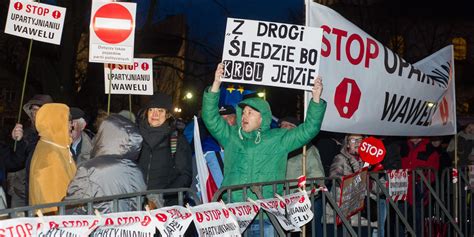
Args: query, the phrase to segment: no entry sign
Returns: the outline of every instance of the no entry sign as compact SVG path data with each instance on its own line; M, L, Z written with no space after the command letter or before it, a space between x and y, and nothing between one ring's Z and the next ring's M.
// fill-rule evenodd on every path
M111 2L113 3L97 1L93 1L91 13L90 32L90 45L89 62L109 63L128 64L133 64L135 19L136 7L136 3Z
M5 33L34 40L53 44L60 45L63 26L66 12L66 8L58 7L46 4L23 0L11 0L10 2L5 29Z

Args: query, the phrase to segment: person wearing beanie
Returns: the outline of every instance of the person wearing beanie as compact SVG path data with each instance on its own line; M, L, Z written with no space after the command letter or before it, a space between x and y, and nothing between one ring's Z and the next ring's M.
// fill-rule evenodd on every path
M171 114L172 104L172 97L162 93L156 93L146 106L142 109L143 113L138 123L139 129L143 139L143 144L138 163L144 173L145 180L148 190L178 188L186 188L190 187L192 179L192 152L190 146L183 135L179 134L173 123ZM165 195L164 200L160 200L157 195L149 195L148 197L150 206L174 205L178 204L178 197L174 195L170 196Z

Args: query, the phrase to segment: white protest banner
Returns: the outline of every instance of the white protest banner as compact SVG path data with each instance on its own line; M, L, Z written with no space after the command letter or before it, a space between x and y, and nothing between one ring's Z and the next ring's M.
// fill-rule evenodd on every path
M150 211L150 215L152 216L152 222L160 232L162 236L170 237L171 236L184 236L185 233L193 219L192 218L192 214L189 210L184 207L180 206L172 206L153 210Z
M401 200L405 201L407 197L408 187L408 170L406 169L399 169L397 170L388 170L386 171L388 178L388 187L390 196L395 202Z
M236 218L240 228L240 233L243 233L247 228L253 220L254 220L260 209L259 206L253 203L249 202L240 202L236 203L232 203L226 204L227 208L233 213Z
M259 204L261 208L267 212L268 213L276 217L278 221L284 230L289 231L301 231L299 227L296 226L287 218L286 213L286 204L282 201L277 198L272 198L270 199L256 200L255 202Z
M322 29L303 26L251 20L228 18L227 22L223 54L224 73L222 81L272 86L305 90L311 90L314 84L314 79L318 74L320 59L320 53L322 34Z
M113 64L104 64L104 71L105 93L108 94L110 89L111 94L124 94L147 95L153 95L153 64L152 59L138 58L133 59L133 64L129 65ZM110 81L113 84L109 85Z
M295 226L299 227L303 226L311 221L314 215L311 209L311 203L308 196L306 192L300 191L301 192L294 193L289 195L283 196L286 204L288 214L288 218Z
M142 211L136 211L134 212L127 212L113 213L101 215L99 226L91 235L92 237L115 236L140 236L149 237L153 236L156 231L155 225L151 224L152 220L148 212Z
M342 212L345 217L349 218L354 215L361 211L364 207L365 199L367 191L367 176L368 168L366 167L350 175L344 176L341 181L340 190L340 197L338 205ZM341 218L337 217L336 221L338 225L342 223Z
M66 8L25 0L10 0L10 2L5 29L5 33L29 39L53 44L60 45L65 16L66 14Z
M37 236L36 232L38 227L40 223L38 218L16 218L12 219L4 220L0 221L0 236L5 237L30 237Z
M239 225L236 220L235 216L227 209L223 203L219 202L214 202L212 203L208 203L193 207L190 207L191 212L192 210L194 223L198 232L199 236L203 237L212 236L240 236L240 232Z
M378 135L411 136L429 136L454 134L456 130L454 114L449 115L445 123L439 122L435 115L443 103L441 99L449 88L449 84L454 83L453 65L450 61L449 73L445 71L446 61L442 62L439 74L428 71L423 71L407 62L362 30L328 7L315 3L311 3L309 19L310 26L323 28L323 34L319 75L323 76L324 89L322 97L327 101L327 108L321 130L349 133L358 133ZM430 59L425 64L432 64L438 67L438 62ZM454 104L448 104L450 112ZM306 98L311 99L310 95Z
M42 217L42 222L44 225L38 231L38 237L52 237L57 236L80 237L87 237L93 231L97 228L99 223L99 219L97 216L79 215L71 215L69 216L46 216Z
M93 0L92 4L90 26L89 62L126 64L132 64L134 56L134 44L136 13L136 3L116 2L97 0Z
M453 47L452 45L445 47L437 52L414 64L414 66L435 80L447 87L447 89L443 95L439 98L438 108L433 116L431 123L431 127L436 126L447 126L453 128L454 130L452 134L456 134L456 114L455 79Z

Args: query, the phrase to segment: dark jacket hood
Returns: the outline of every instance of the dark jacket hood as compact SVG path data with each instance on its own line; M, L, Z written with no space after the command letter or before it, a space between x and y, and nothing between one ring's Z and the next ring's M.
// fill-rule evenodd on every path
M101 156L108 155L117 155L127 159L131 159L133 160L137 159L140 151L143 138L140 134L138 128L129 120L117 114L113 114L103 121L96 135L91 153L91 159Z

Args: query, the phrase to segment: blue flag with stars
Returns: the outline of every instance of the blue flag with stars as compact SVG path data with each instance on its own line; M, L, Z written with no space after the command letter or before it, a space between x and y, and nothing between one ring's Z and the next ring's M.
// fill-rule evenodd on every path
M223 86L220 91L221 91L220 95L219 106L220 107L224 105L231 105L235 107L239 102L243 100L244 96L250 94L254 93L255 91L250 90L246 90L243 85L239 85L229 84L230 85Z

